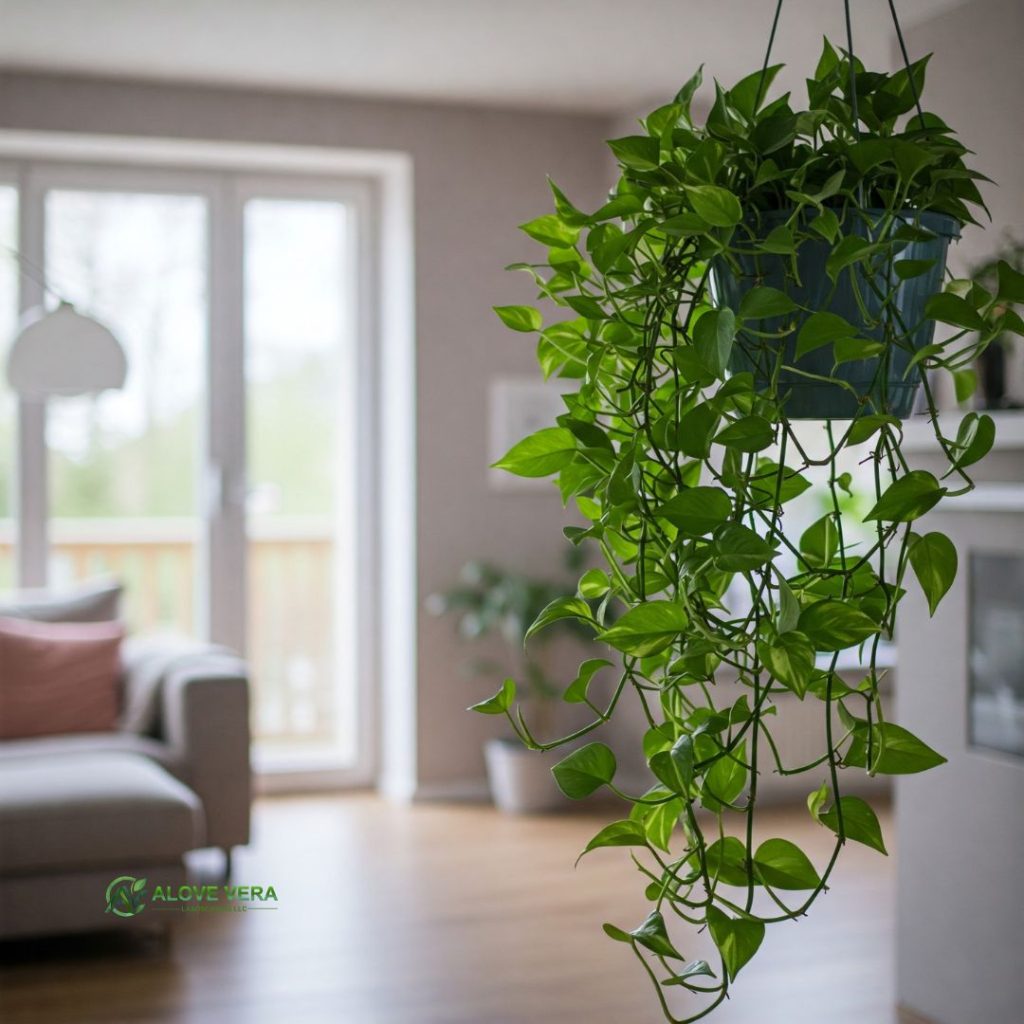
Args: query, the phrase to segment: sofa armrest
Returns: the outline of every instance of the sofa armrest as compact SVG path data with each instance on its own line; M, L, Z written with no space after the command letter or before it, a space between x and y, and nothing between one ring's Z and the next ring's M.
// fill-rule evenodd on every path
M228 648L203 642L171 633L136 637L129 637L122 646L121 657L124 695L120 727L125 731L156 738L161 737L162 690L168 674L178 666L214 655L232 655Z
M202 802L206 818L206 844L226 848L249 842L252 781L250 762L249 687L245 663L235 656L217 651L180 659L166 670L161 687L161 733L180 765L183 781L192 788Z

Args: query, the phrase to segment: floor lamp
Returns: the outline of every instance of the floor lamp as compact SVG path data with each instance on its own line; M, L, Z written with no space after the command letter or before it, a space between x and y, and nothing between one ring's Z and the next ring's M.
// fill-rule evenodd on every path
M18 581L20 586L41 586L46 584L48 552L48 465L45 437L47 401L51 398L94 394L124 386L128 366L123 348L111 331L96 319L78 312L71 304L62 300L54 311L37 306L22 317L7 357L7 381L18 399L16 502Z

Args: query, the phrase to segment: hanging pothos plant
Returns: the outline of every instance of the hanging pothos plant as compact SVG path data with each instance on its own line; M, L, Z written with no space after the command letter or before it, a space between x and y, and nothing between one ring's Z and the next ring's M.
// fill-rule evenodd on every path
M566 686L570 700L591 705L593 721L553 744L536 741L510 681L475 710L506 715L524 743L535 748L574 745L553 772L566 795L580 799L606 786L630 807L585 847L631 846L652 910L633 927L605 924L605 932L638 955L670 1020L672 992L687 991L684 1021L711 1012L762 942L767 925L800 917L825 888L843 844L851 839L885 853L879 820L864 799L842 793L844 770L897 774L924 771L945 760L923 741L882 715L876 659L912 572L933 611L955 577L957 556L951 541L938 532L915 533L913 522L942 500L972 488L968 470L994 443L992 418L970 412L949 437L938 419L929 374L949 370L965 391L978 350L1003 331L1024 332L1010 304L1024 300L1024 277L1001 263L994 292L964 279L942 283L947 244L983 205L965 152L943 121L920 107L926 59L891 74L872 72L826 41L802 111L793 110L789 96L763 101L778 68L770 66L717 93L705 125L694 123L689 109L701 72L642 122L644 133L609 142L622 173L608 203L583 213L552 183L555 210L521 227L547 250L542 262L514 266L531 274L542 296L569 315L545 326L536 307L503 305L495 311L512 330L539 333L538 356L544 374L575 380L557 423L520 441L496 465L521 476L556 476L564 502L573 501L590 525L565 529L571 540L594 539L608 565L584 573L576 597L559 599L542 611L530 632L572 617L621 654L621 674L607 703L590 694L587 671ZM807 775L809 814L836 838L828 863L817 864L784 836L757 841L758 779L767 771ZM648 725L642 746L652 779L647 792L628 795L616 787L616 757L606 744L580 741L609 721L627 692L640 702ZM784 694L820 703L821 757L805 765L783 764L772 736L774 698ZM900 425L920 392L949 467L942 478L908 467ZM798 536L787 531L786 508L818 474L827 488L828 512ZM865 467L873 496L864 522L852 523L844 458ZM676 926L708 929L721 963L686 960ZM837 660L849 648L859 650L864 679L850 686L837 675ZM809 442L805 418L821 418L819 452ZM737 690L716 688L716 675L739 681Z

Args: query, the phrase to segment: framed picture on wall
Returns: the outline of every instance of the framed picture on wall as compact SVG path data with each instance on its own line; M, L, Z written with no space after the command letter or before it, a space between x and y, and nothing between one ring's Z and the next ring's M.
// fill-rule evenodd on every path
M556 418L566 412L566 407L560 396L572 385L563 380L546 382L533 377L517 377L510 376L492 379L489 389L489 429L488 462L489 485L492 490L503 491L551 492L554 488L551 478L524 478L489 467L524 437L546 427L554 426Z
M1024 556L1012 553L996 554L973 552L970 557L970 594L969 705L968 709L969 741L973 746L1024 756Z

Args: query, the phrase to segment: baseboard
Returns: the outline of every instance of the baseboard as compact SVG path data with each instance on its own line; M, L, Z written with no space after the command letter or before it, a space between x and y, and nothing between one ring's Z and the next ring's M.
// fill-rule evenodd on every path
M437 783L418 784L412 796L413 801L419 803L447 802L460 803L490 803L489 787L485 778L470 778Z

